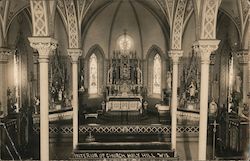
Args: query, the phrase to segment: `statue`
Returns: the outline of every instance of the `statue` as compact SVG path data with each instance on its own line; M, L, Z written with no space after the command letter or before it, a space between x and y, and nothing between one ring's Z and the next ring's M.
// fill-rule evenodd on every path
M235 79L235 90L240 93L241 91L241 85L242 81L240 76L238 74Z
M138 66L136 72L137 70L137 84L142 84L142 72L140 68Z
M34 109L35 107L34 111L35 109L35 114L38 114L38 112L40 105L40 101L35 95L34 100Z
M63 95L62 89L59 89L58 96L58 101L62 101Z
M86 91L85 90L84 87L84 70L82 67L80 77L80 89L78 89L82 92Z
M216 115L217 109L217 104L214 99L213 97L212 100L209 104L209 113L214 115L215 113Z
M198 91L197 92L196 87L194 81L192 80L188 88L189 98L189 100L194 100L196 96L196 94Z
M171 90L172 84L171 72L169 70L167 73L167 89L170 90Z

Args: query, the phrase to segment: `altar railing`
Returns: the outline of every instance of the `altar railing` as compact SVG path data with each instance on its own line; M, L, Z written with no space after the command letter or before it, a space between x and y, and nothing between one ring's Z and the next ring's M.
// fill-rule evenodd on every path
M79 134L87 134L90 132L102 134L159 134L170 135L171 133L171 126L169 125L118 125L108 125L90 124L92 125L87 125L79 126ZM177 134L178 136L187 135L194 136L198 136L199 131L199 127L197 126L188 126L178 125L177 128ZM50 124L49 131L50 135L64 134L65 135L72 135L73 131L73 130L72 126L63 126L59 127L53 125L52 127ZM40 127L38 126L34 126L33 129L36 134L40 134Z

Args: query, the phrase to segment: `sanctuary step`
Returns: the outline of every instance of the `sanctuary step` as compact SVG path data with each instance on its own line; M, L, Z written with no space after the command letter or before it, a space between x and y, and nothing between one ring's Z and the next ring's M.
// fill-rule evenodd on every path
M145 113L141 114L137 111L111 111L107 112L106 112L101 115L98 115L98 119L96 120L91 119L83 121L85 122L85 124L91 123L91 121L95 121L100 124L117 124L121 125L128 124L132 125L137 124L155 124L159 123L159 119L158 115L148 114Z
M163 134L105 134L101 134L91 133L90 137L91 135L92 140L88 140L88 136L85 136L84 140L80 139L81 141L73 151L72 159L105 159L134 159L158 159L177 160L178 158L174 156L174 152L171 148L171 143L166 140L167 136Z
M150 150L169 150L170 148L170 144L165 142L92 142L88 143L80 143L77 145L77 149L75 152L83 150L85 151L88 150L94 150L92 151L101 150L99 151L108 150L117 150L119 151L128 150L132 151L137 150L145 151Z

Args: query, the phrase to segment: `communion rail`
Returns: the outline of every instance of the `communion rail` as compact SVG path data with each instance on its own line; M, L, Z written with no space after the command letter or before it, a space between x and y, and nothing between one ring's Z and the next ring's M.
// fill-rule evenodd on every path
M159 134L170 135L171 133L171 126L169 125L140 125L107 125L92 124L88 125L83 125L79 126L79 134L87 134L90 132L101 134ZM59 134L68 135L72 135L73 133L73 127L70 125L57 126L55 125L50 125L49 130L49 132L51 136ZM199 127L197 126L191 126L193 125L188 126L178 125L177 128L177 135L181 136L183 135L194 136L198 136L199 132ZM33 129L36 135L40 133L40 127L38 126L34 126Z

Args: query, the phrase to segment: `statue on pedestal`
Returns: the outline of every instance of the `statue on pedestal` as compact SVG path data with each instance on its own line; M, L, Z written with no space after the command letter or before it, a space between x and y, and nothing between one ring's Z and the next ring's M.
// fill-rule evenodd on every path
M218 106L217 108L217 104L214 99L213 97L212 100L209 104L209 113L211 114L215 114L217 112Z
M242 81L240 76L238 74L235 79L235 90L240 93L241 91L241 87Z
M80 75L80 80L79 84L80 86L79 90L80 92L84 92L85 91L84 86L84 70L82 67Z
M198 92L196 88L196 86L194 82L194 80L192 80L187 90L187 91L189 95L188 96L188 100L191 101L195 101L197 92Z
M37 97L36 95L34 98L34 103L33 107L34 105L34 110L35 114L38 114L39 112L40 105L40 101Z

